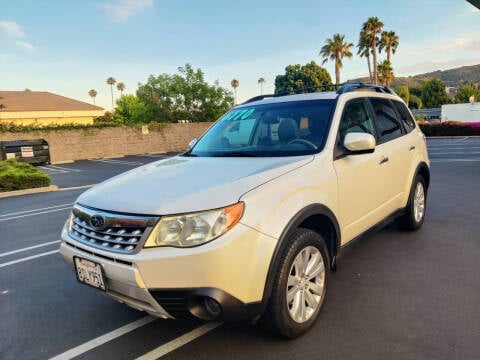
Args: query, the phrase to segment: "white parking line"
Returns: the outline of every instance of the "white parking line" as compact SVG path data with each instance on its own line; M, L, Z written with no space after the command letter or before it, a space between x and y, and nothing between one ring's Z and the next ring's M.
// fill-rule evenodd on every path
M59 250L55 250L47 252L31 256L15 260L4 263L0 263L0 268L1 268L12 265L30 260L41 257L53 254L59 252Z
M36 245L28 247L15 250L3 253L0 253L0 257L2 257L25 251L31 250L34 249L41 247L47 246L53 244L59 243L62 240L54 240L56 241L52 241Z
M50 165L46 167L49 168L56 170L54 169L58 169L71 172L80 172L83 170L68 168L55 165Z
M98 337L69 350L50 359L51 360L62 360L71 359L84 353L105 343L123 335L136 329L149 323L153 322L157 318L150 316L145 317L123 326L117 329Z
M429 152L429 154L435 155L452 154L459 154L463 155L476 154L480 154L480 152L476 151L471 152L469 151L459 152L461 151L449 151L447 152Z
M16 215L33 212L45 210L62 207L69 206L71 206L75 203L67 203L69 204L64 204L52 206L41 208L34 209L11 213L3 214L0 215L0 218L8 216Z
M435 159L430 159L431 164L432 163L445 162L479 162L480 160L480 158L470 159L444 159L439 158Z
M207 323L169 342L164 344L153 350L137 358L136 360L152 360L157 359L173 351L198 338L216 328L222 324L220 323Z
M105 159L89 159L89 161L100 162L112 164L127 165L142 165L145 163L139 162L133 162L117 160Z
M0 222L9 220L21 218L26 217L39 215L48 213L66 210L71 210L71 206L68 206L68 207L56 209L45 211L28 214L4 218L0 218Z

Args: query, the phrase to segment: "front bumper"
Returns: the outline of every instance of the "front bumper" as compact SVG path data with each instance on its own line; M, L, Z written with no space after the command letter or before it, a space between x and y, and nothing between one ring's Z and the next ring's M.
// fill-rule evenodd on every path
M235 319L254 315L262 300L267 273L277 240L240 223L233 228L215 241L193 248L171 248L167 247L143 249L136 254L128 255L114 253L90 247L71 238L65 228L62 232L62 242L59 250L65 261L73 266L73 256L79 256L101 264L106 278L107 295L134 308L145 311L155 316L166 318L181 318L185 313L208 319L204 311L198 310L204 298L209 297L218 302L222 308L222 320Z

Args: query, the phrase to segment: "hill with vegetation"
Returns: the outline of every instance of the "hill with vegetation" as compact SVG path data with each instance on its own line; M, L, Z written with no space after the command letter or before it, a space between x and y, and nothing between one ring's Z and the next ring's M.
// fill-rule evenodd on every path
M445 70L439 70L427 73L404 77L396 77L391 86L407 85L405 86L414 87L420 85L424 79L429 79L436 78L442 81L447 86L459 86L467 82L480 83L480 64L470 66L465 66L457 68ZM350 82L369 82L369 78L368 77L362 78L350 80Z

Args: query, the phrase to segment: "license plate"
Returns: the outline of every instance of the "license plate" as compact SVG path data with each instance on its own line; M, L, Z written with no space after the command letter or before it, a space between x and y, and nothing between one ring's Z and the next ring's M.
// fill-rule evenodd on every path
M105 282L104 277L103 270L100 264L78 257L74 257L74 261L76 273L78 281L85 284L101 290L106 291Z

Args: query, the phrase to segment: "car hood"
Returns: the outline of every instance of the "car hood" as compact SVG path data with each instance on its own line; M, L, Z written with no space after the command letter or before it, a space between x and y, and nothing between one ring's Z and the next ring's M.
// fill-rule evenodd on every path
M109 211L137 214L164 215L198 211L223 207L237 202L243 194L273 179L313 161L314 155L295 157L245 158L235 157L223 158L178 156L148 164L119 175L99 184L82 194L76 201L83 205Z

